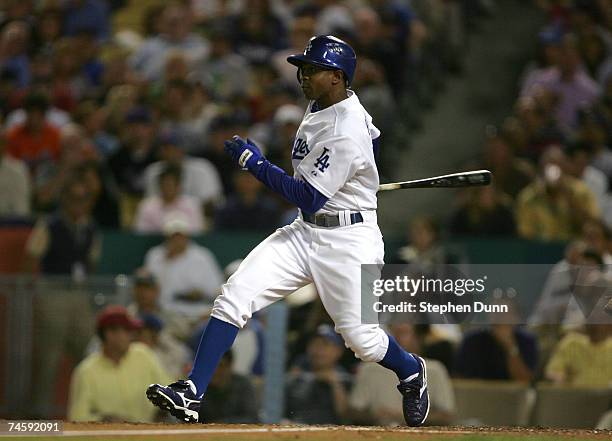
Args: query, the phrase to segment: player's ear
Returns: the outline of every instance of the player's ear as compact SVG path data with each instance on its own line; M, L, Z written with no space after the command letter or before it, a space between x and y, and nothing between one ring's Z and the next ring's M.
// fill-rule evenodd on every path
M343 85L345 81L344 77L344 73L340 70L333 70L332 73L333 74L332 79L332 84L335 85L339 83L343 83Z

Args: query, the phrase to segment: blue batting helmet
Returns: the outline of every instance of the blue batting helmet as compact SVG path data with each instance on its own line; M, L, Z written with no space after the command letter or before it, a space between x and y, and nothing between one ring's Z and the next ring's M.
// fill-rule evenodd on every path
M336 69L340 70L345 74L348 86L352 82L356 66L356 56L352 47L344 41L334 36L316 36L311 38L303 54L290 55L286 60L299 68L302 64L311 64L325 68Z

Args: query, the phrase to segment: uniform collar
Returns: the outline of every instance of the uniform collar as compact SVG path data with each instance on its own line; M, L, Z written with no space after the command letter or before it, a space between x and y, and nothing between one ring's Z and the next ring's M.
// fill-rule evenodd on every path
M359 103L359 100L355 92L347 88L347 98L344 99L324 109L316 110L316 102L313 100L310 107L310 113L318 113L328 111L331 109L335 109L339 110L351 107L354 102Z

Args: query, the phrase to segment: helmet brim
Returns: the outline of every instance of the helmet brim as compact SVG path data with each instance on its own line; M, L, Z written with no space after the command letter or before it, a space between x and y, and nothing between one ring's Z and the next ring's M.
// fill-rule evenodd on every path
M336 69L340 70L340 68L332 65L320 62L302 54L298 54L296 55L292 55L286 58L289 63L298 67L302 66L304 64L310 64L329 69Z

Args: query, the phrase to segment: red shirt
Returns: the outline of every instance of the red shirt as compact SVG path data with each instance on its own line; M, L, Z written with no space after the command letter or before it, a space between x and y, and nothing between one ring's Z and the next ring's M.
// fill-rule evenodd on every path
M24 160L32 168L41 162L51 160L56 161L60 155L60 131L51 125L45 124L40 132L36 133L29 132L23 124L12 128L7 135L7 151L12 156Z

